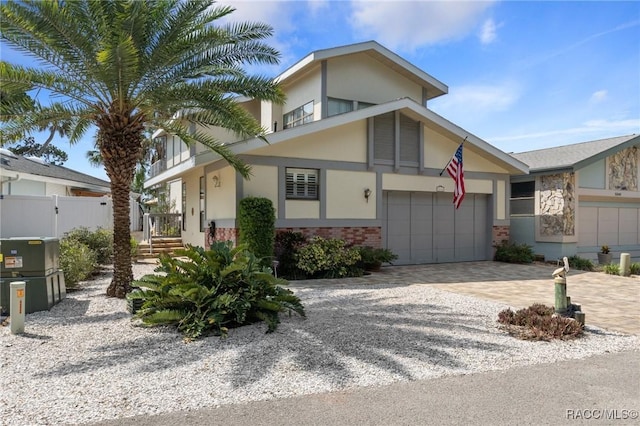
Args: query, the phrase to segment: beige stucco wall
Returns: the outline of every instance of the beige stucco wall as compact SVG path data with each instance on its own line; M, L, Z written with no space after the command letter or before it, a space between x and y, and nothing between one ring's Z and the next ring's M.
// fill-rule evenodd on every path
M207 184L206 205L206 214L207 220L226 219L235 219L236 215L236 177L234 169L230 167L225 168L206 174ZM212 179L214 175L218 176L220 184L218 187L214 187Z
M327 61L327 96L332 97L378 104L404 97L409 97L421 104L422 90L421 86L399 75L393 70L366 54L361 54L333 58Z
M273 119L278 122L278 129L283 129L283 115L314 100L314 120L320 120L321 116L320 110L321 92L321 87L320 68L318 67L308 73L292 82L291 84L287 84L285 88L287 96L287 100L282 107L282 114L279 116L274 116Z
M430 168L441 169L445 167L462 141L458 140L454 141L442 134L426 126L425 125L424 132L425 147L424 158L425 167ZM507 173L507 170L498 166L491 161L484 158L467 148L463 149L464 171L477 171L493 173Z
M506 219L506 204L507 200L506 195L506 181L498 180L496 187L496 198L497 202L496 209L496 219L501 220ZM465 183L466 185L466 178Z
M305 200L286 200L285 205L285 217L288 219L318 219L320 216L320 206L319 201Z
M447 175L440 177L417 176L403 175L388 173L384 173L382 181L382 190L418 191L437 192L440 185L445 188L440 192L445 192L454 193L454 180ZM465 178L465 188L467 193L478 193L489 194L493 193L492 180L470 179Z
M348 124L299 138L257 149L251 153L257 155L276 156L298 158L328 160L362 162L366 162L366 120Z
M278 196L278 168L274 166L266 166L254 165L252 168L252 175L250 180L245 180L243 183L243 197L263 197L271 200L277 216Z
M376 174L368 172L359 172L327 170L327 186L326 215L328 219L336 219L340 218L349 219L376 219L376 202L375 198L376 190ZM364 196L364 190L367 188L371 190L371 195L367 201Z

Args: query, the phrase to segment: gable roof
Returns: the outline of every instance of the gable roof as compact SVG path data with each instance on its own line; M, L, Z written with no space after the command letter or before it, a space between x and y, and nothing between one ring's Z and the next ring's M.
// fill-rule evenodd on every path
M496 164L508 170L513 174L526 174L530 171L526 164L484 141L409 98L403 98L338 115L291 128L268 134L267 138L270 145L274 145L321 131L351 123L397 110L429 127L436 128L441 132L449 135L452 139L462 141L466 136L465 148L479 155L489 159ZM175 167L145 182L145 187L149 187L178 175L191 167L207 164L222 159L219 155L211 151L205 151L193 157L182 166ZM236 154L249 154L252 150L266 147L264 140L257 138L236 142L226 145Z
M427 88L427 99L432 99L448 93L448 88L446 85L396 54L374 41L368 41L359 43L314 51L287 69L274 79L277 82L283 82L293 76L303 72L321 61L341 56L350 55L358 53L365 53L402 75L422 86Z
M630 135L603 139L550 148L511 154L515 158L529 165L531 174L535 172L562 170L574 171L614 154L629 147L640 145L640 135Z
M43 163L29 159L23 156L13 154L9 155L2 153L0 156L0 168L3 172L8 171L19 175L24 174L49 178L53 180L65 181L65 184L82 188L100 189L106 192L110 192L110 182L97 178L93 176L78 172L62 166Z

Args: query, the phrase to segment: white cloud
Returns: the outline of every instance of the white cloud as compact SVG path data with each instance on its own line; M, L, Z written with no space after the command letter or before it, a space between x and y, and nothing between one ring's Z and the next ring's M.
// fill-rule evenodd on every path
M593 93L590 98L590 103L599 103L603 101L607 98L608 94L607 90L600 90Z
M486 9L493 5L493 1L482 2L478 1L459 2L455 1L363 1L357 0L352 2L352 13L351 20L354 30L363 37L377 40L390 49L410 51L422 45L433 44L463 37L473 32Z
M509 136L486 138L487 141L503 149L507 146L514 146L514 151L519 152L532 149L537 149L571 143L581 142L603 138L640 133L640 120L636 119L621 119L617 120L601 119L586 121L577 126L563 129L553 129L542 131ZM536 146L522 149L522 144L535 139Z
M498 27L493 20L494 19L489 18L484 22L480 31L479 38L482 44L487 45L492 43L498 37L496 32Z
M428 106L433 110L444 116L456 114L462 111L467 115L479 116L494 112L505 111L519 99L520 95L520 91L517 85L510 83L505 83L501 85L472 85L453 87L447 95L433 101Z

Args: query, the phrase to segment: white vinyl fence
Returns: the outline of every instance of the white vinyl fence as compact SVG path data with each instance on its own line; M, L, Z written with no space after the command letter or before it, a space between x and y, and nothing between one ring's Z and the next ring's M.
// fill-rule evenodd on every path
M113 229L113 209L111 197L85 197L43 196L0 195L0 238L19 237L63 237L65 233L75 228L84 227L94 230L98 228ZM141 219L138 203L131 198L130 205L131 231L141 230Z

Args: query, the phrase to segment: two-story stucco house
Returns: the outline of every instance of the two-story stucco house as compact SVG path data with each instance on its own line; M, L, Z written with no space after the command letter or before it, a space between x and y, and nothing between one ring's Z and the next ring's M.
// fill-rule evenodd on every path
M208 130L252 166L252 179L244 180L225 162L201 146L189 147L172 135L159 131L153 136L163 144L164 159L154 166L146 187L169 183L183 215L183 242L203 246L210 232L216 239L235 240L237 235L236 217L239 200L250 195L270 198L276 210L276 228L345 239L355 244L387 247L399 255L398 264L409 264L485 260L493 258L493 244L509 238L509 185L511 176L529 173L526 165L428 109L428 101L448 93L446 85L374 41L313 52L276 77L287 95L286 104L279 105L242 98L237 100L271 131L267 136L269 144L259 140L236 140L231 133L220 129ZM452 204L454 181L443 170L460 144L466 138L463 154L466 195L458 210Z
M556 259L565 256L578 255L583 258L594 259L601 246L608 245L615 259L623 252L630 253L634 260L640 257L640 193L638 176L640 163L640 135L629 135L520 153L511 155L530 166L530 175L513 176L511 182L511 241L532 245L535 252L543 255L548 259Z

